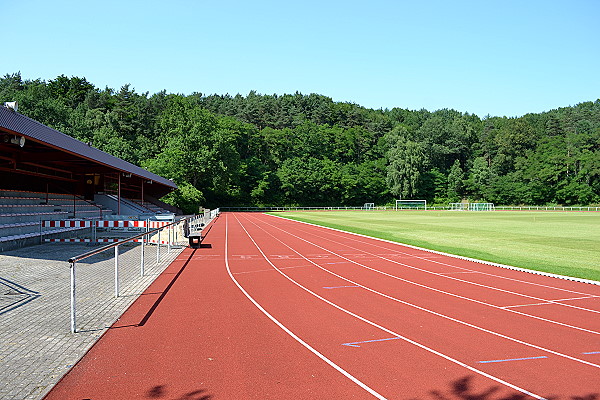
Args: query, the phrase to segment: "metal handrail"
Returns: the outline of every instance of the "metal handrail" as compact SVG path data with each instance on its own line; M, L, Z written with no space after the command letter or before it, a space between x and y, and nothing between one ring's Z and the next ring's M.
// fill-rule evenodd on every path
M141 248L141 257L140 274L144 277L144 247L145 243L143 237L155 233L159 235L157 242L157 264L160 259L160 231L181 223L192 217L187 217L166 225L107 245L67 259L70 265L70 278L71 282L70 289L71 311L71 333L77 333L76 318L76 263L81 260L111 249L115 248L115 297L119 297L119 279L118 246L125 243L134 241L142 237ZM170 236L167 244L169 252L171 248L171 239Z
M76 266L77 262L97 254L104 252L113 248L115 249L115 267L114 271L115 291L115 297L119 297L119 254L118 250L119 246L126 243L135 241L141 238L140 265L140 276L144 276L145 254L144 250L145 242L144 236L149 236L155 233L157 234L156 247L156 261L158 265L160 261L160 250L161 246L160 233L162 230L169 229L167 244L168 251L170 252L172 243L175 238L175 234L171 235L172 230L168 228L184 223L184 230L183 235L187 238L186 226L188 231L192 227L196 228L208 225L210 221L219 215L219 209L215 209L202 215L194 215L182 218L178 220L165 225L107 245L101 247L73 257L69 258L71 281L70 293L71 301L71 333L77 332L76 321Z
M129 242L164 229L168 227L177 224L189 218L183 218L183 219L161 227L127 238L120 241L111 243L107 245L91 251L69 258L66 262L72 263L77 262L84 259L94 255L105 251L109 249L120 245L124 243Z

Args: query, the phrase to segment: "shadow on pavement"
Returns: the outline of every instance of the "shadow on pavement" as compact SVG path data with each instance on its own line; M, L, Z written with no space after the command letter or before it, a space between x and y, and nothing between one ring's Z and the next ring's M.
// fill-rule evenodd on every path
M40 293L26 288L10 280L0 277L0 315L7 313L29 303L42 295Z
M412 398L409 400L523 400L532 399L532 397L523 393L517 393L508 395L504 395L497 393L506 387L498 385L492 386L482 391L475 389L472 381L474 376L466 376L448 384L450 389L444 390L431 390L428 397L422 398ZM554 396L544 397L548 400L600 400L600 393L589 393L591 394L571 395L567 398Z

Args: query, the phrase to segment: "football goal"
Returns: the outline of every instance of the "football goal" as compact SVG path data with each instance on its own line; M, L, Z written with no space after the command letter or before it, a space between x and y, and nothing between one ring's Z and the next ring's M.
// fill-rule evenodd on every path
M449 203L449 209L451 210L464 211L468 210L469 211L494 211L494 203Z
M427 201L425 200L396 200L395 207L396 210L409 209L420 209L427 210Z
M363 207L363 209L367 210L371 210L375 209L375 204L373 203L365 203Z
M469 210L472 211L493 211L494 209L494 204L492 203L470 203L469 206Z
M469 203L449 203L449 208L450 210L459 211L463 211L468 210L469 206Z

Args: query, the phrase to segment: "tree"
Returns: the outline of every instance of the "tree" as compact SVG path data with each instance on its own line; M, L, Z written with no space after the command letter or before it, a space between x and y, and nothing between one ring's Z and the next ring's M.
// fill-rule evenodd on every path
M394 131L387 139L390 147L387 153L387 158L388 162L386 179L390 192L396 196L404 198L411 198L419 192L419 186L421 182L421 175L425 170L428 165L425 147L422 143L419 143L409 140Z
M491 170L485 157L476 157L473 161L466 184L468 192L477 199L484 200L488 197L489 187L492 176Z
M447 195L450 200L457 201L462 197L463 191L463 185L464 173L462 169L460 164L460 160L456 159L449 171L448 178L448 188Z

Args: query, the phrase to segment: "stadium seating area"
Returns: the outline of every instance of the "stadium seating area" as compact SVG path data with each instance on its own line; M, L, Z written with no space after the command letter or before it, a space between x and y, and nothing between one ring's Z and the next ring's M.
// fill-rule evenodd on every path
M40 222L44 220L87 219L98 219L105 215L113 214L113 211L83 199L66 194L33 192L9 190L0 190L0 250L17 247L40 237L41 234L57 234L81 228L42 228Z
M40 243L42 236L63 237L60 235L77 230L90 230L90 228L70 227L42 227L41 221L80 220L115 219L124 217L116 215L116 210L114 205L118 200L116 196L110 195L103 196L111 200L110 207L68 194L7 190L0 190L0 251L2 251L34 244ZM121 205L122 213L129 216L135 215L146 218L163 215L172 215L172 213L159 205L146 201L121 198Z

